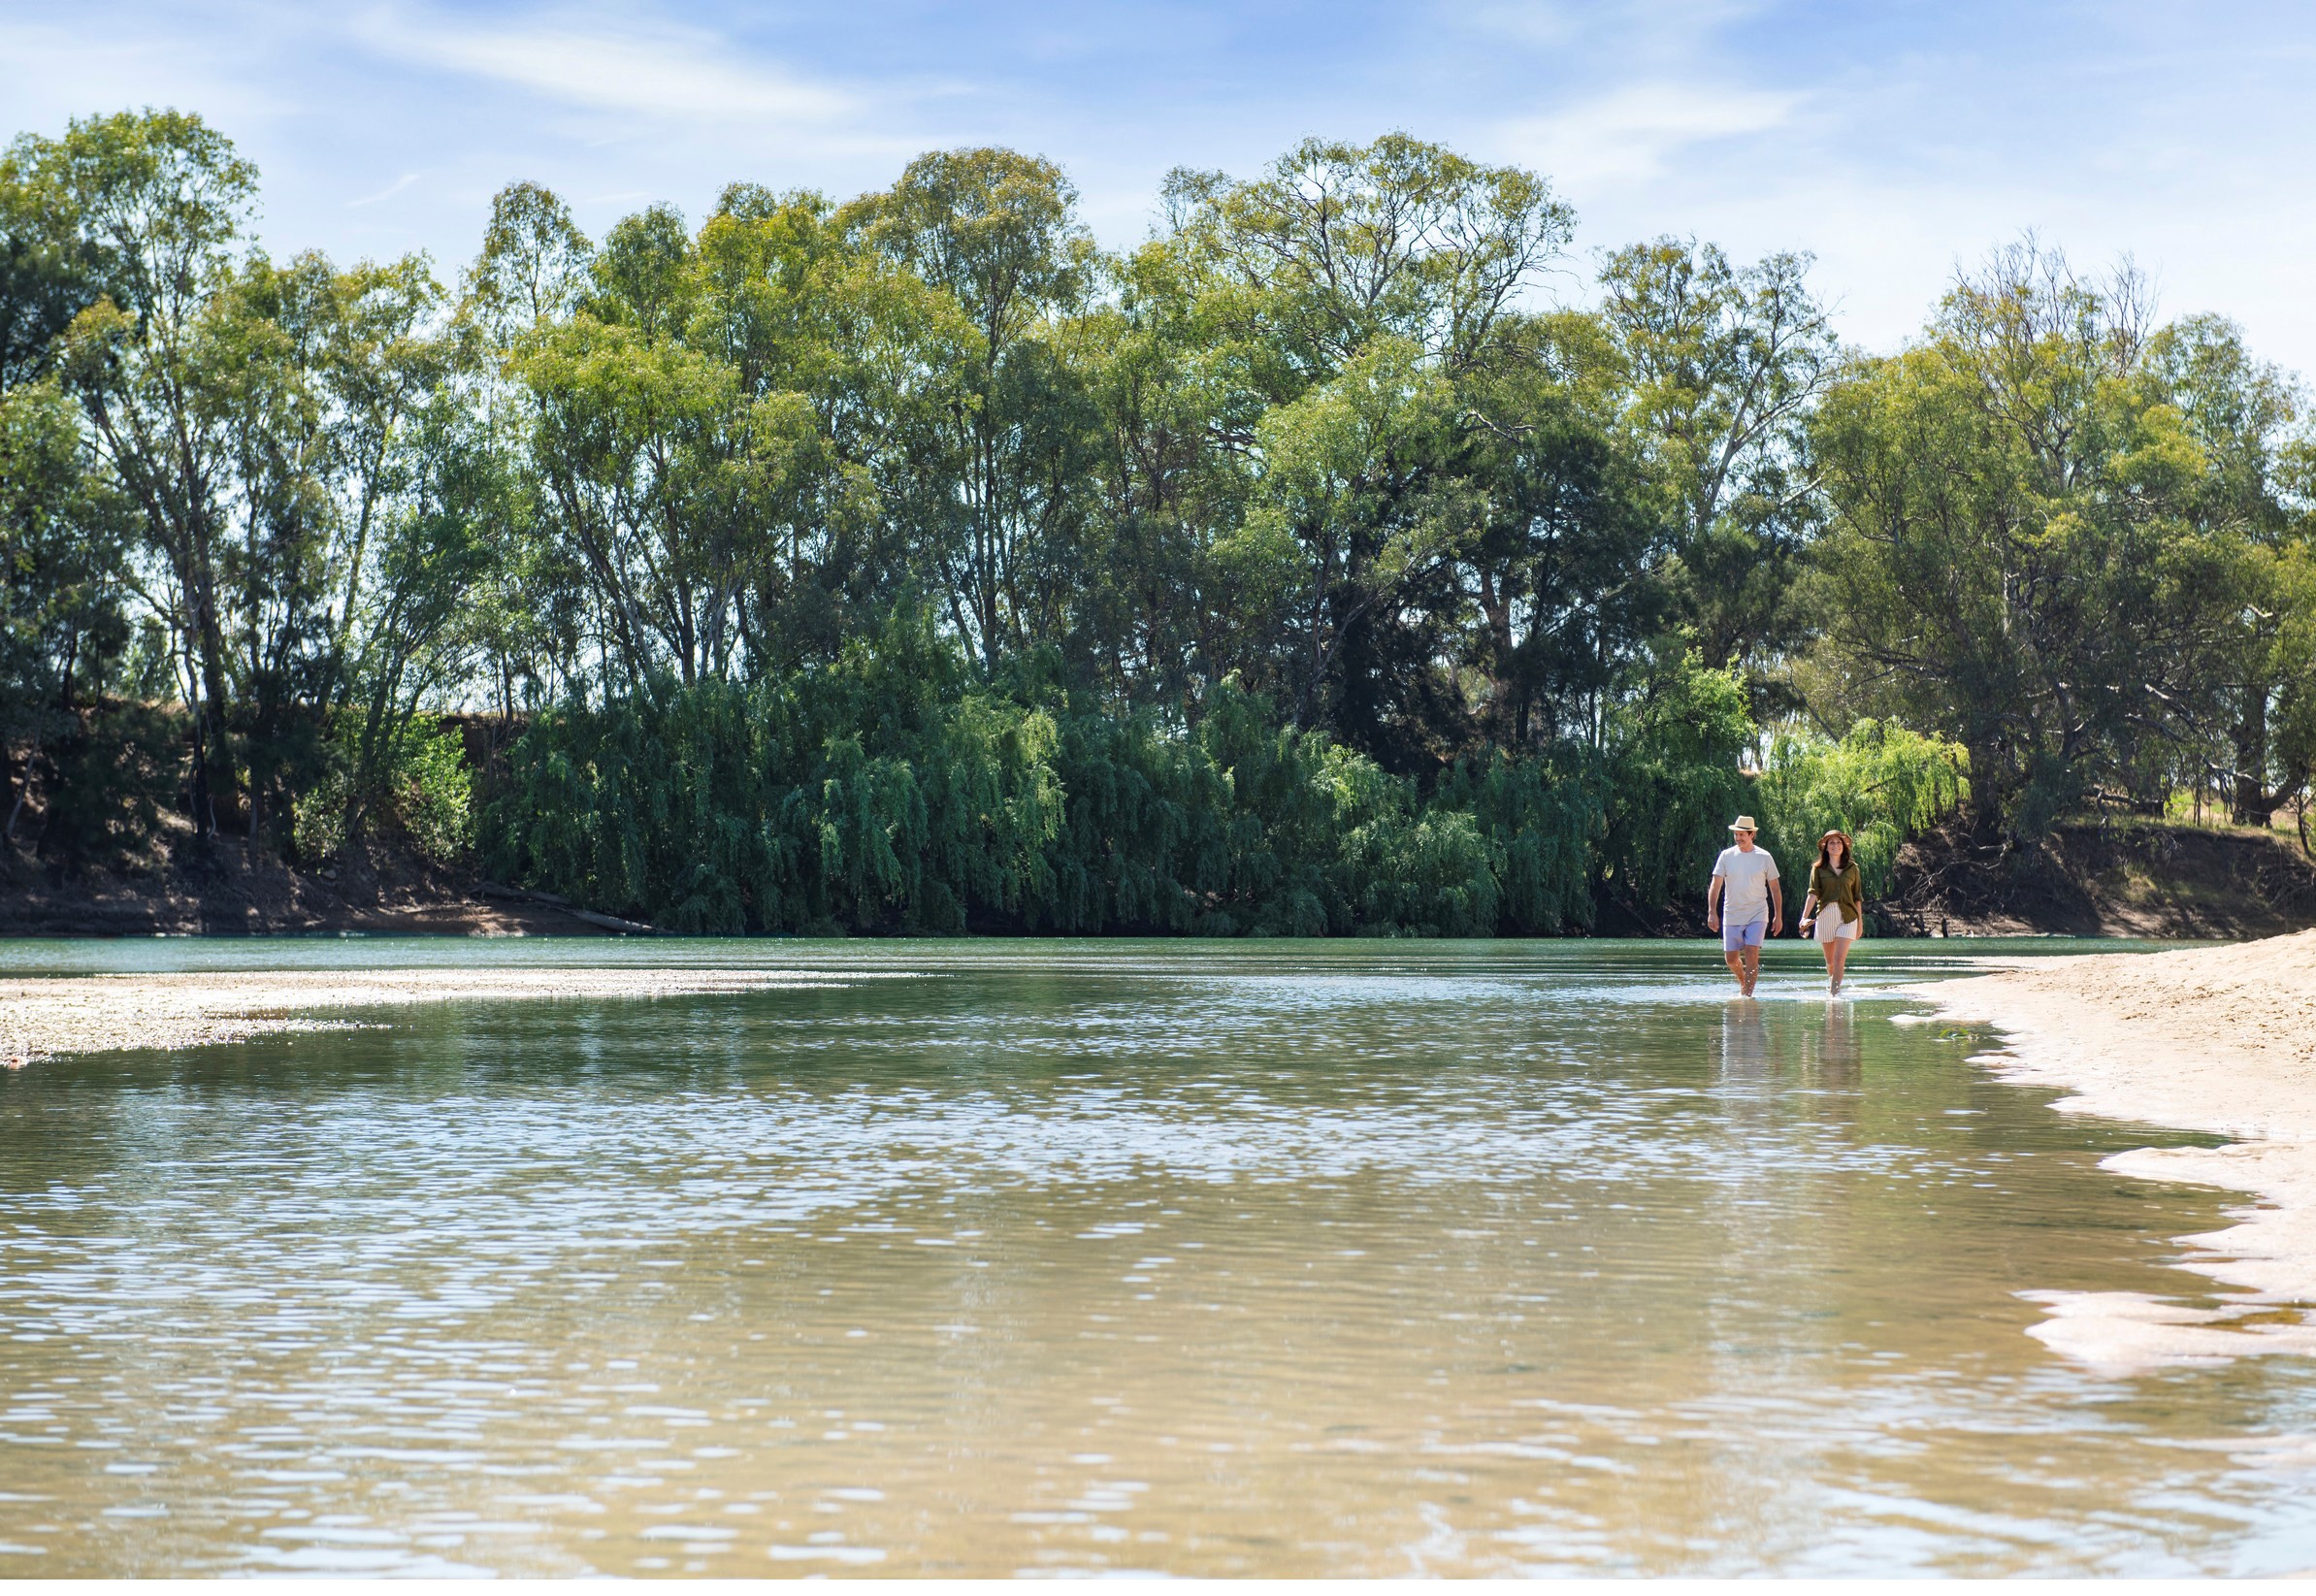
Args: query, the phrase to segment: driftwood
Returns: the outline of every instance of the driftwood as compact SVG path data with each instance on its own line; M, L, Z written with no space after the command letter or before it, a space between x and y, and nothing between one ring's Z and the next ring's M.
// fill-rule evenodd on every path
M486 899L530 902L553 909L580 922L598 928L624 934L657 935L670 934L657 928L582 908L558 895L482 880L474 885L475 896Z

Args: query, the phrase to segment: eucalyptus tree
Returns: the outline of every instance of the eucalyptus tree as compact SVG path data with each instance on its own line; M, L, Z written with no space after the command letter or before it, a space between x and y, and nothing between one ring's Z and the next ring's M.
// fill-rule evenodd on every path
M1080 523L1079 587L1071 625L1060 640L1071 665L1117 701L1159 705L1180 721L1197 718L1207 693L1235 670L1246 685L1271 687L1269 617L1215 557L1223 540L1244 520L1253 487L1252 439L1264 406L1239 382L1173 242L1158 239L1108 265L1109 289L1100 302L1063 325L1057 338L1070 366L1081 374L1094 419L1088 450L1088 512Z
M1402 768L1436 764L1464 732L1454 670L1463 624L1461 565L1488 523L1487 492L1467 478L1460 454L1474 423L1459 389L1504 356L1503 333L1569 239L1574 215L1540 176L1516 168L1482 166L1436 146L1394 133L1364 146L1308 140L1250 181L1179 170L1168 179L1169 247L1210 331L1214 365L1249 397L1209 407L1219 420L1239 422L1216 440L1244 454L1250 478L1243 523L1217 541L1212 557L1242 602L1264 619L1271 668L1301 724L1327 726Z
M1801 635L1782 600L1814 526L1818 501L1807 448L1810 412L1839 370L1837 340L1807 284L1808 255L1778 252L1740 267L1714 244L1662 238L1610 253L1601 271L1602 315L1623 362L1626 421L1633 445L1646 461L1673 535L1674 577L1700 651L1710 664L1760 667Z
M536 182L518 180L495 195L479 253L464 283L464 313L502 344L520 332L567 318L590 288L593 247L559 195Z
M29 136L18 139L0 160L0 390L21 386L53 369L57 339L80 312L109 291L124 302L129 296L119 283L107 280L104 257L76 226L76 218L56 187L49 142Z
M969 334L957 302L871 246L824 196L806 191L780 194L742 183L729 188L695 241L699 289L688 337L692 347L732 365L744 396L782 423L769 434L782 453L783 488L761 534L767 541L745 602L745 623L752 667L769 672L835 659L848 639L878 635L891 608L920 590L914 529L940 519L948 488L925 464L938 458L963 395L958 366Z
M1518 167L1486 167L1401 132L1363 145L1308 139L1251 180L1177 168L1163 193L1186 252L1206 277L1218 316L1246 342L1250 378L1280 399L1337 371L1379 336L1403 340L1453 374L1483 358L1497 326L1566 247L1575 216L1543 178Z
M79 735L83 700L107 687L113 667L129 643L122 507L82 466L77 408L50 379L0 389L0 754L9 789L0 835L13 840L34 778L34 765Z
M2309 436L2301 394L2284 372L2250 355L2238 327L2217 316L2198 314L2162 328L2149 340L2147 369L2155 392L2180 412L2204 460L2191 513L2199 534L2220 546L2229 562L2237 602L2218 607L2219 631L2209 675L2217 696L2218 736L2195 740L2222 748L2231 813L2238 824L2265 826L2274 810L2304 791L2316 763L2316 515L2299 473Z
M939 579L950 622L987 668L1066 626L1066 602L1078 576L1072 557L1083 513L1082 481L1092 463L1095 416L1076 375L1050 337L1057 322L1082 309L1093 282L1096 250L1075 214L1076 191L1053 163L1002 148L930 152L910 163L893 188L854 203L843 219L873 248L953 302L962 322L938 357L951 362L958 388L909 466L920 483L905 501L914 508L913 542Z
M114 289L79 312L61 338L62 371L86 416L91 445L135 512L141 544L154 562L142 590L174 637L192 733L191 813L199 833L218 830L217 798L233 786L227 736L229 663L223 587L224 503L234 460L228 398L218 392L222 347L211 310L213 293L234 268L255 202L256 172L222 136L189 114L163 112L111 115L73 122L61 140L19 139L13 159L42 203L67 218Z
M186 798L198 833L212 834L232 819L253 835L285 829L287 798L327 763L331 719L355 692L379 524L409 494L413 476L403 440L409 418L440 391L455 362L442 324L445 300L421 258L341 271L316 253L277 264L250 245L244 230L255 204L255 172L220 134L183 113L145 112L74 122L60 140L20 139L11 155L9 181L37 196L54 227L104 291L79 310L55 341L57 379L80 407L80 438L101 497L126 518L130 586L170 640L192 745Z
M1668 577L1672 537L1647 466L1622 427L1623 375L1615 338L1598 315L1563 311L1530 318L1504 338L1502 354L1461 385L1467 430L1460 469L1475 488L1481 524L1459 559L1460 589L1471 619L1461 657L1479 736L1503 748L1537 748L1571 740L1599 747L1608 733L1610 708L1658 663L1654 651L1680 619L1679 594Z
M1855 364L1828 395L1814 427L1832 520L1808 600L1856 678L1909 724L1945 733L1969 748L1973 800L1982 824L2032 836L2105 780L2134 766L2148 738L2184 736L2206 705L2224 615L2237 603L2231 548L2198 522L2206 460L2180 412L2150 378L2144 287L2126 272L2100 283L2081 280L2058 254L2028 244L2000 252L1982 273L1958 280L1923 340L1897 356Z

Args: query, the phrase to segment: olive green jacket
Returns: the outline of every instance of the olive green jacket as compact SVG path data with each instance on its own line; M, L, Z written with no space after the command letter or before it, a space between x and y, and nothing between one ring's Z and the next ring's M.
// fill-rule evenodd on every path
M1820 864L1812 864L1810 891L1815 896L1820 911L1839 905L1841 924L1858 923L1862 915L1862 882L1859 869L1853 861L1839 870Z

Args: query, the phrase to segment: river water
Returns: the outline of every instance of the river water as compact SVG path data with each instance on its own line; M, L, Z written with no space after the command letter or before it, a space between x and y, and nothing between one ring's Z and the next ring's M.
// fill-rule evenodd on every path
M2027 1335L2044 1288L2200 1293L2173 1237L2218 1225L2228 1195L2122 1179L2095 1167L2112 1150L2189 1137L2065 1116L1964 1060L1985 1038L1890 1019L1919 1008L1876 987L1953 971L1987 944L1870 944L1851 1002L1825 1001L1807 947L1775 948L1761 1002L1733 1002L1708 947L1659 944L368 942L20 944L0 952L9 972L479 962L764 964L815 972L819 985L697 999L513 1001L377 1011L378 1026L179 1053L80 1057L0 1074L0 1576L230 1573L769 1574L2282 1573L2316 1565L2316 1366L2281 1356L2111 1381L2070 1365Z

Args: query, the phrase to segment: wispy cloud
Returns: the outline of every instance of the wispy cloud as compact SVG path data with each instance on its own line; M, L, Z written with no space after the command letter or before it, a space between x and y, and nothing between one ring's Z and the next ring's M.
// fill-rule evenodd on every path
M420 174L413 171L403 174L388 185L375 193L346 202L347 209L358 209L381 203L405 191L417 181Z
M512 86L569 106L699 123L743 120L758 124L827 127L854 120L864 108L858 95L832 84L803 78L773 62L753 59L722 36L670 26L640 28L553 16L511 25L471 25L452 16L383 10L365 15L354 23L357 39L374 50L410 64L437 67Z
M1499 124L1496 141L1508 153L1546 172L1564 191L1612 182L1643 181L1659 176L1678 153L1696 146L1769 132L1790 122L1803 98L1798 94L1658 81L1632 84L1548 115L1517 118Z

